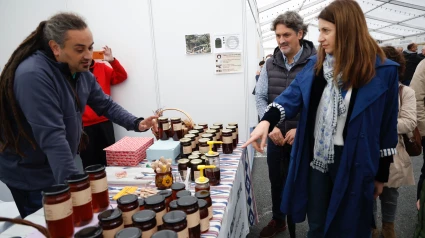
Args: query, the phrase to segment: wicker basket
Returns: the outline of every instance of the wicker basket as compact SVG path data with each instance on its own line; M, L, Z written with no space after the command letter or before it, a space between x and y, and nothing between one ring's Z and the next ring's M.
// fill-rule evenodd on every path
M21 219L14 219L10 218L0 217L0 222L9 222L15 224L30 226L35 228L43 235L47 238L51 238L51 237L47 229L47 228L44 227L40 225L34 223L27 220Z
M168 111L176 111L180 112L186 116L187 118L186 120L182 120L183 124L183 135L187 134L187 132L193 129L194 125L194 123L190 115L182 110L181 109L173 108L167 108L163 109L159 109L155 112L159 117L163 116L163 112ZM158 141L159 138L159 133L154 133L156 132L152 131Z

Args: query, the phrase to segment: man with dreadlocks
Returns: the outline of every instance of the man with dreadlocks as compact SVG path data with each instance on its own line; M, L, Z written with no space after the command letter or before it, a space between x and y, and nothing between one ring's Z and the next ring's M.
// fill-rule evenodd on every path
M42 190L55 184L63 183L69 175L78 173L75 163L75 157L78 150L84 143L79 143L82 136L82 116L85 106L89 105L97 114L105 116L113 122L122 126L128 130L145 131L151 128L157 130L155 120L157 116L152 116L146 119L135 117L113 101L109 96L104 93L89 69L92 58L93 44L92 34L87 25L79 16L68 13L60 13L40 23L36 30L27 37L12 54L0 76L0 180L6 184L11 192L22 218L36 211L42 207Z

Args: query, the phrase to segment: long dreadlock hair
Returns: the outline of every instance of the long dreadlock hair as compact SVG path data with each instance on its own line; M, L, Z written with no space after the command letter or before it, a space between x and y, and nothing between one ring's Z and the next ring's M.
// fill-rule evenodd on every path
M31 137L24 129L22 121L22 110L18 107L13 88L14 86L15 71L22 62L36 51L42 49L51 39L63 47L66 40L68 30L82 30L88 27L82 18L75 14L71 13L59 13L50 18L49 20L40 22L38 26L18 47L12 54L4 68L0 76L0 152L10 149L19 155L24 156L19 147L20 141L22 138L29 142L34 150L37 146ZM17 126L17 131L14 131L12 122L15 122Z

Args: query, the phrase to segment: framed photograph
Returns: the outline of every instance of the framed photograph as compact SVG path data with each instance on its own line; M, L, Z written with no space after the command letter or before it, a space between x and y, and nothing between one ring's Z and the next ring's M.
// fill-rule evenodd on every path
M211 53L210 36L210 34L203 34L199 35L185 35L186 45L186 54L200 54Z

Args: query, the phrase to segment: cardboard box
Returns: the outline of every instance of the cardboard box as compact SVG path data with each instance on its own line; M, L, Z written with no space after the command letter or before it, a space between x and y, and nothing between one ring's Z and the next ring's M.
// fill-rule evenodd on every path
M175 165L177 164L175 159L180 155L180 142L171 139L166 141L162 140L155 141L155 143L151 146L150 146L146 152L148 161L152 161L160 159L162 156L167 159L172 159L173 163L171 164Z
M104 149L106 152L107 165L112 166L137 166L142 160L146 158L146 151L153 143L153 138L133 137L125 137L118 141L114 144Z

